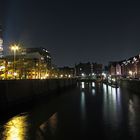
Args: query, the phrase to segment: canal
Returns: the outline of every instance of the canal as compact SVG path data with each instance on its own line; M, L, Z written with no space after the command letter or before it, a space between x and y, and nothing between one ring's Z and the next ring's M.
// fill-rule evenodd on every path
M82 83L77 84L77 87L68 91L67 92L56 97L55 99L48 101L43 100L42 102L37 103L30 107L25 107L22 111L18 111L10 115L1 114L0 127L0 139L3 140L59 140L82 139L88 140L91 139L99 139L118 140L122 139L131 140L140 140L140 96L137 95L123 88L113 88L104 84L86 83L82 82Z

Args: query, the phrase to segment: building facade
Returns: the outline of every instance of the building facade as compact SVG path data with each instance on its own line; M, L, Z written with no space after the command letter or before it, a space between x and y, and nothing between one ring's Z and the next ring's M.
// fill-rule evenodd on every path
M88 62L86 63L80 63L76 65L75 66L75 72L76 76L79 76L77 77L82 76L88 76L92 73L91 64L92 63Z
M63 67L59 67L58 70L58 75L61 79L63 76L65 78L69 78L74 77L75 72L74 69L75 68L69 67L65 67L67 66Z
M42 57L42 59L46 62L48 70L49 69L51 69L52 65L51 60L52 60L50 52L46 49L44 48L28 48L24 49L24 52L22 53L28 54L35 53L39 53Z
M121 75L123 77L139 78L140 78L140 54L138 55L137 55L128 59L122 61L116 62L111 62L109 65L109 74L112 75Z
M78 76L92 76L94 74L98 75L102 74L103 69L103 65L101 64L86 62L88 63L80 63L76 65L75 66L75 75Z
M92 63L91 65L92 69L92 73L99 75L102 74L103 70L103 65L102 64Z
M44 79L48 78L49 73L51 68L51 57L49 53L44 49L41 50L44 52L41 52L40 48L39 50L35 48L36 49L32 48L33 49L26 49L16 53L16 56L12 55L8 55L2 58L0 58L0 79L36 79Z
M120 61L118 62L110 62L109 65L109 74L112 75L122 75L122 71L121 64L123 62Z
M2 26L0 24L0 58L4 57L3 56L3 41L2 30Z

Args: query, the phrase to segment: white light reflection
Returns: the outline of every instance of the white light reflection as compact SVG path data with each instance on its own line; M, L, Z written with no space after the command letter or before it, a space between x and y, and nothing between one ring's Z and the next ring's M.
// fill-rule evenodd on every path
M105 94L107 91L107 85L105 84L103 84L103 90Z
M120 94L120 89L118 88L114 88L110 86L105 85L104 83L103 86L103 110L104 122L114 127L114 128L118 127L121 122L122 121L118 118L120 118L119 116L121 115Z
M117 88L117 92L116 96L117 104L119 108L120 109L121 109L120 104L121 106L121 99L120 88Z
M85 102L85 94L82 90L81 95L81 119L84 120L85 120L86 116Z
M83 82L81 82L81 88L84 89L85 87L85 83Z
M92 82L92 87L95 87L95 82Z
M92 95L95 96L95 89L92 89Z
M111 94L111 86L108 86L108 93Z
M114 108L116 107L116 91L117 89L116 88L112 88L112 97Z

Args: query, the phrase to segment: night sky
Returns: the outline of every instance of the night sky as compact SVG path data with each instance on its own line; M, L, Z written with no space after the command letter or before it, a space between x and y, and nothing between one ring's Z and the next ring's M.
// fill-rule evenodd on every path
M53 63L59 66L69 65L70 66L74 65L75 63L91 61L92 62L96 62L106 64L110 61L115 61L125 59L138 54L140 49L140 3L133 1L125 1L127 2L119 1L105 1L105 0L96 2L86 1L65 1L67 0L61 1L35 0L1 0L0 9L0 21L3 27L4 32L3 34L5 51L7 52L9 44L16 42L19 43L24 47L43 47L49 50L53 58Z

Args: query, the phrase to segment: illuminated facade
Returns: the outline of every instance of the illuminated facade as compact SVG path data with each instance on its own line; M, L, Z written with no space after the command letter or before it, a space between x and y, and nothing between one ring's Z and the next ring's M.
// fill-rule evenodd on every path
M0 58L4 57L3 56L3 45L2 32L2 28L0 24Z
M91 65L91 63L89 62L87 63L80 63L76 65L75 66L75 70L76 76L89 76L90 75L92 70Z
M103 69L103 65L101 64L93 63L87 62L89 63L80 63L76 65L75 66L75 70L76 76L80 76L85 75L86 76L90 76L94 74L98 75L102 74Z
M109 74L112 75L122 75L122 71L121 64L123 62L119 61L121 62L110 62L109 65Z
M14 62L13 59L13 55L9 55L7 56L3 59L1 59L0 64L1 65L0 69L1 75L0 74L0 79L12 79L16 78L17 79L45 79L48 71L46 63L40 54L35 52L36 53L32 53L24 55L16 55L16 58Z
M138 55L137 55L128 59L122 61L116 62L110 62L109 67L109 74L112 75L120 75L124 77L139 78L140 78L140 54Z
M65 78L69 78L74 77L74 68L68 67L62 67L58 68L58 74L60 75L58 75L61 79L61 77Z
M103 70L103 65L101 64L96 63L92 63L91 65L92 71L92 73L97 74L102 74Z
M50 53L47 49L43 48L28 48L24 49L24 52L25 54L38 53L42 56L42 60L43 58L45 62L46 62L48 70L49 68L50 70L52 66L51 62L51 58L52 60Z
M36 51L31 49L32 50L27 50L23 52L24 51L17 50L16 56L14 56L11 52L11 55L6 56L2 58L0 58L0 79L35 79L44 79L48 78L50 70L51 64L51 58L48 54L45 49L42 50L43 52Z

